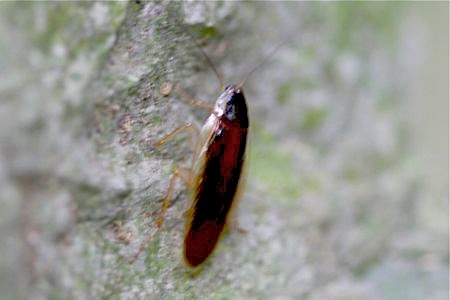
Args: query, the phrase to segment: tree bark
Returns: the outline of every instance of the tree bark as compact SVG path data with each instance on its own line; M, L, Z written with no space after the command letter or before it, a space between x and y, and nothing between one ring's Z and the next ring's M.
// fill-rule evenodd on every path
M399 19L406 18L401 3L383 6L309 3L269 3L135 1L110 3L3 3L0 29L2 57L0 120L2 208L0 226L3 239L0 262L0 290L6 299L252 299L386 299L380 287L383 275L392 277L388 255L417 250L428 252L415 244L403 251L392 245L406 237L417 237L415 202L420 202L420 191L427 191L423 179L407 165L415 156L400 140L411 121L402 114L404 91L410 77L398 62L406 47L395 43L401 34ZM253 67L264 61L244 86L250 110L250 141L245 190L236 215L246 234L230 229L196 277L183 263L182 254L185 209L190 195L180 183L159 231L155 224L173 168L191 165L191 141L182 135L159 148L153 144L185 121L202 124L209 112L185 104L173 90L179 84L195 97L212 104L220 92L218 81L201 51L205 52L228 84L240 82ZM435 242L432 254L443 261L448 255L445 243ZM133 263L128 262L144 244L143 250ZM279 44L287 40L273 56L267 56ZM442 237L442 231L430 230L432 237ZM446 289L436 286L435 295Z

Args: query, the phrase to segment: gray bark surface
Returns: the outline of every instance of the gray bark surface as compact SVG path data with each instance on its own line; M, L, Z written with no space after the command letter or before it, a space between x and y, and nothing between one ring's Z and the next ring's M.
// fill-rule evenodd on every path
M134 2L0 3L0 208L0 299L447 299L448 283L448 134L440 129L448 120L448 76L441 66L447 66L448 3L412 4L266 2ZM189 166L192 158L190 139L182 134L158 149L153 144L185 121L202 125L208 112L185 104L172 90L167 96L160 88L167 84L183 86L192 96L213 104L220 91L217 79L195 43L199 43L228 83L237 83L278 44L287 40L249 79L244 88L250 111L250 141L244 191L235 215L246 234L230 229L196 277L184 264L182 254L185 209L190 195L180 182L161 229L156 231L156 221L172 170L178 166ZM133 264L128 262L147 239L146 247Z

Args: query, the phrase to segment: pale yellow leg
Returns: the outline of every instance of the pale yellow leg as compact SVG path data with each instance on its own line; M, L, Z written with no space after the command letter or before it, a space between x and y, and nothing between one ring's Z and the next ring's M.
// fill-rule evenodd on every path
M196 142L197 142L200 130L199 129L195 124L191 123L188 122L183 125L178 127L171 132L162 139L154 143L155 148L156 147L160 147L172 139L178 134L185 131L189 133L191 137L192 145L192 150L195 150Z
M190 105L201 107L210 111L211 113L213 110L213 105L212 105L208 103L192 97L181 87L178 85L175 87L175 91L180 98L186 103Z
M177 168L172 174L169 182L169 186L165 196L163 200L162 206L159 215L157 223L159 229L162 225L164 220L164 216L169 206L172 199L173 190L175 185L176 180L178 177L183 179L186 184L187 184L190 189L193 185L192 170L188 168Z
M187 184L189 188L192 188L193 184L192 174L192 170L188 168L178 168L172 173L168 189L164 198L157 222L157 229L159 230L162 225L164 221L164 216L169 206L172 199L172 195L174 186L175 185L175 181L178 177L182 179ZM154 236L154 234L151 234L142 242L138 250L129 260L130 264L134 262L145 249Z

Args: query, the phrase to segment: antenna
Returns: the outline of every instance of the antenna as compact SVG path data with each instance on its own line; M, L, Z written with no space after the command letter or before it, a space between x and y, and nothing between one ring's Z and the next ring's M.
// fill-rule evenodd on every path
M187 33L191 38L194 43L200 51L205 59L207 63L211 68L215 74L218 79L222 90L225 88L224 81L222 77L217 70L212 62L208 56L202 48L197 42L194 36L188 31L186 31Z
M256 64L247 74L241 82L242 83L239 83L237 87L238 89L242 88L245 83L254 72L265 63L269 60L268 59L272 57L278 50L281 46L285 45L288 41L288 39L287 39L280 43L274 48L266 55L265 55L263 59Z

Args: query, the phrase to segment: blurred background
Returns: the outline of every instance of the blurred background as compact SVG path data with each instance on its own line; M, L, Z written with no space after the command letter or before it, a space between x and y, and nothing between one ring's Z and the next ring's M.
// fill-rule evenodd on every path
M130 2L0 3L0 238L0 299L420 299L448 299L449 270L448 143L448 51L449 39L448 2L364 2L207 2L136 1ZM238 219L246 234L229 231L198 277L189 277L182 266L183 214L188 195L181 184L161 230L155 233L154 211L158 211L173 167L190 164L189 141L181 136L163 149L153 149L152 143L186 120L201 124L208 114L182 103L174 93L160 93L162 83L180 84L196 97L212 103L219 93L219 83L191 38L195 37L228 83L237 83L281 42L286 41L249 79L244 88L250 111L251 132L244 193L239 205ZM154 237L134 265L126 262L151 233Z

